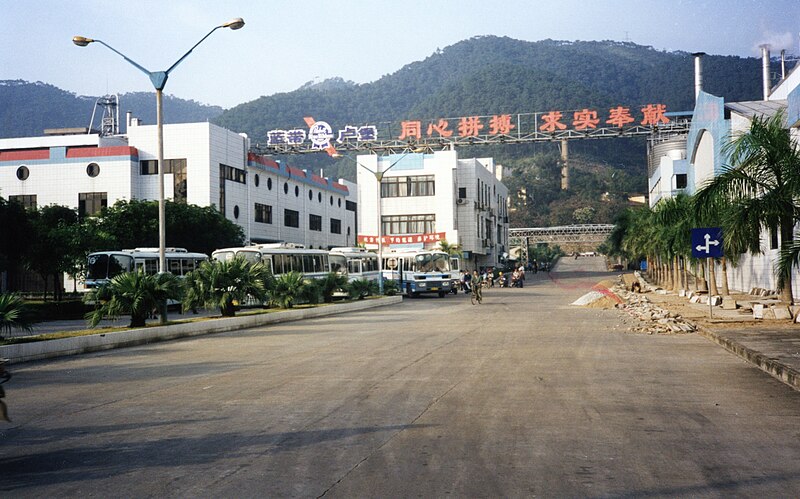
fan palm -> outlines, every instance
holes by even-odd
[[[266,300],[267,294],[272,282],[272,276],[266,267],[261,263],[251,263],[241,258],[235,258],[225,262],[214,260],[203,262],[200,267],[188,274],[184,283],[185,291],[183,303],[185,308],[196,308],[201,306],[208,308],[219,308],[222,316],[227,317],[234,317],[237,304],[245,303],[250,298],[262,304]]]
[[[107,317],[115,318],[121,315],[131,314],[131,321],[129,327],[144,327],[148,316],[154,312],[165,307],[168,300],[180,300],[182,290],[179,279],[170,273],[154,274],[147,274],[142,271],[135,271],[117,275],[107,283],[87,295],[86,300],[97,305],[95,310],[85,315],[93,328],[102,320]],[[164,314],[161,315],[163,321]]]
[[[761,253],[760,235],[763,230],[778,229],[781,237],[782,251],[789,254],[793,245],[793,228],[800,212],[800,151],[797,144],[784,124],[784,113],[780,112],[771,117],[755,117],[746,131],[735,136],[724,151],[730,159],[730,165],[723,168],[722,173],[707,182],[696,194],[696,202],[700,213],[719,211],[722,206],[727,206],[722,213],[725,243],[727,247],[741,248],[755,254]],[[792,303],[791,271],[794,265],[792,258],[782,258],[776,268],[776,273],[783,300]]]
[[[29,333],[32,329],[32,323],[26,318],[24,301],[20,296],[10,293],[0,293],[0,337],[9,333],[14,329],[19,329]]]
[[[303,275],[295,270],[281,275],[275,281],[274,286],[270,293],[270,297],[273,302],[281,308],[292,308],[293,306],[303,294],[303,288],[305,284]]]

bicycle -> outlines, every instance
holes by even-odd
[[[472,305],[475,305],[475,303],[482,304],[482,293],[481,289],[485,283],[481,282],[479,283],[473,283],[470,297]]]

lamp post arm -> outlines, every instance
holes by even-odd
[[[111,46],[103,41],[98,39],[94,39],[93,41],[101,44],[114,52],[119,55],[125,60],[132,65],[141,71],[149,76],[153,73],[142,66]]]
[[[165,71],[167,75],[187,57],[191,54],[194,49],[198,46],[214,32],[219,29],[225,26],[221,25],[214,28],[193,46],[181,57],[171,66]]]

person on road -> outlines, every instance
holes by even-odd
[[[472,279],[471,283],[475,293],[482,300],[482,290],[484,278],[481,274],[479,274],[477,270],[473,271]]]

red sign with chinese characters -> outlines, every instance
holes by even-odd
[[[441,232],[437,233],[432,233],[405,235],[388,235],[382,236],[382,245],[401,244],[409,244],[435,242],[445,239],[445,232]],[[360,244],[379,244],[378,236],[359,235],[356,241]]]

